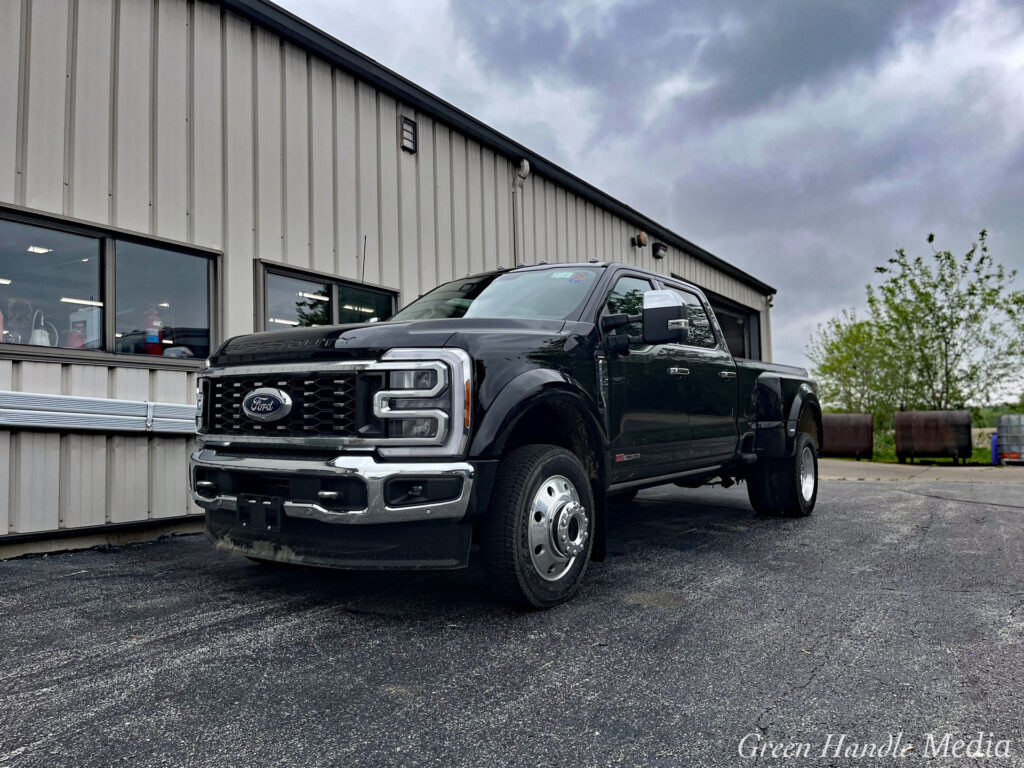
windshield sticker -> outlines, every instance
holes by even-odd
[[[586,273],[574,273],[569,279],[569,283],[578,283],[587,278]]]
[[[567,279],[573,276],[573,272],[563,271],[557,271],[551,273],[550,279]]]

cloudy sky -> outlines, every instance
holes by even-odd
[[[863,306],[864,286],[896,247],[927,254],[926,233],[935,232],[938,246],[963,253],[981,228],[989,229],[991,250],[1002,263],[1024,270],[1024,6],[1014,0],[723,0],[715,3],[669,0],[527,2],[523,0],[283,0],[289,10],[711,251],[780,289],[772,315],[775,360],[805,364],[804,348],[816,325],[844,307]]]

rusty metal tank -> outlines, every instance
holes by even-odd
[[[826,413],[822,415],[823,425],[823,437],[820,455],[824,457],[861,458],[871,459],[873,455],[874,422],[872,414],[844,413]]]
[[[948,457],[965,462],[972,454],[971,420],[969,411],[963,410],[948,411],[908,411],[895,413],[895,433],[896,455],[900,463],[905,463],[907,459]]]

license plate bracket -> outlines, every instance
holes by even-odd
[[[257,531],[267,531],[280,532],[282,527],[284,515],[283,508],[283,500],[279,497],[271,497],[245,494],[237,497],[237,523],[239,527]]]

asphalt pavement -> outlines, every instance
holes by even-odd
[[[896,743],[903,764],[1024,766],[1024,553],[1024,486],[826,480],[814,516],[799,520],[756,517],[742,487],[647,491],[612,513],[609,559],[590,568],[577,599],[547,613],[517,613],[492,602],[477,561],[466,572],[365,574],[264,567],[213,550],[203,536],[181,536],[146,544],[0,562],[0,766],[474,766],[601,766],[872,765],[891,761],[832,754],[835,745]],[[992,749],[1009,740],[1004,757],[935,760],[928,743],[975,739],[980,731]],[[807,759],[773,757],[767,743],[807,743]]]

